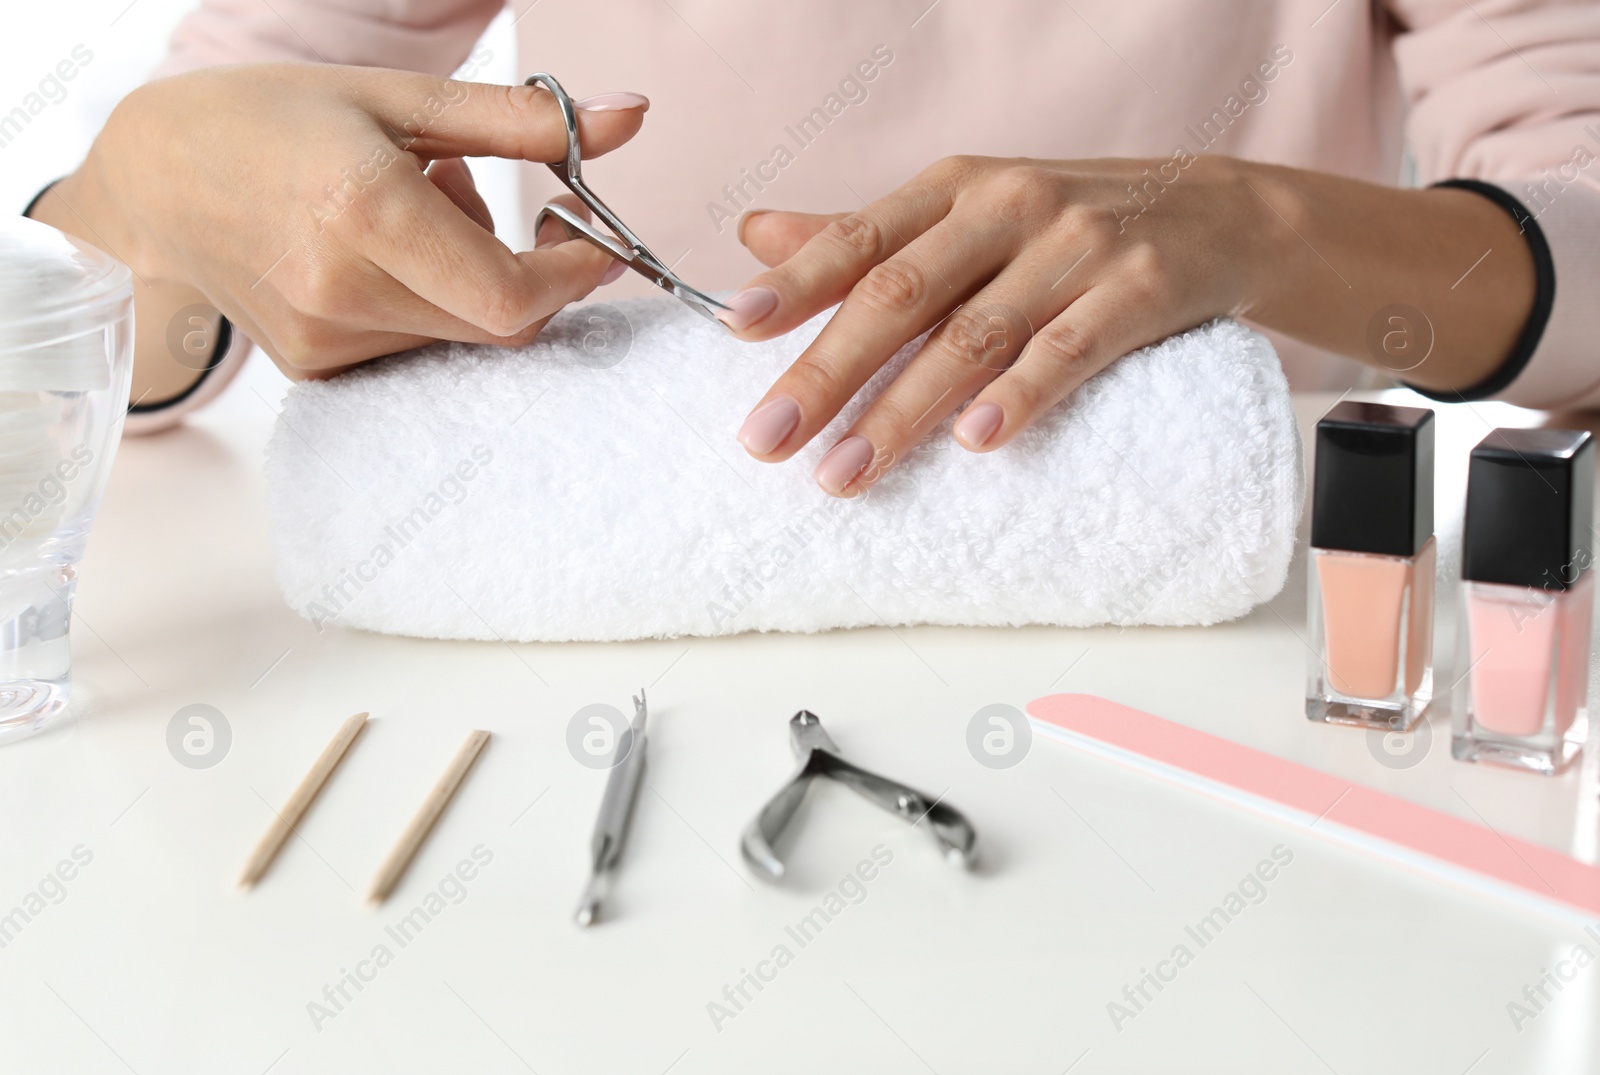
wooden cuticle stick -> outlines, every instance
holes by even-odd
[[[248,890],[261,880],[330,778],[367,722],[369,713],[364,712],[348,717],[285,804],[281,812],[276,812],[273,822],[252,853],[239,879],[239,888]]]
[[[489,731],[477,730],[470,733],[380,868],[367,899],[372,904],[382,903],[397,886],[423,843],[450,802],[490,737]]]

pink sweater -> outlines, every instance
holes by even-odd
[[[625,89],[648,94],[653,105],[642,133],[622,150],[585,167],[594,187],[686,280],[702,288],[735,287],[760,268],[736,241],[734,220],[746,206],[842,212],[888,192],[940,157],[959,153],[1047,158],[1118,156],[1169,157],[1178,146],[1383,182],[1400,182],[1408,148],[1418,185],[1458,176],[1496,182],[1523,200],[1548,237],[1557,276],[1553,311],[1531,362],[1502,398],[1536,408],[1600,405],[1600,167],[1600,4],[1578,0],[1070,0],[811,0],[805,3],[692,0],[514,0],[523,68],[555,73],[575,96]],[[225,61],[300,60],[406,68],[448,74],[464,63],[503,0],[206,0],[180,24],[161,75]],[[1297,389],[1354,384],[1360,367],[1279,338],[1285,366]],[[531,210],[560,188],[542,167],[528,166],[523,197]]]

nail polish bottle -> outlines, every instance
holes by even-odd
[[[1308,668],[1306,714],[1312,720],[1399,731],[1409,729],[1426,711],[1433,694],[1433,630],[1436,557],[1433,522],[1434,423],[1432,410],[1343,401],[1327,413],[1317,425],[1308,592],[1310,643],[1314,652]]]
[[[1587,726],[1587,694],[1593,606],[1592,537],[1596,453],[1589,433],[1547,429],[1499,429],[1490,433],[1471,453],[1463,544],[1461,629],[1453,713],[1452,754],[1459,760],[1492,762],[1548,774],[1558,773],[1579,754]]]

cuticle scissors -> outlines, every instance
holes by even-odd
[[[565,161],[547,164],[558,179],[594,213],[615,235],[605,235],[581,217],[560,205],[548,204],[541,209],[534,222],[534,235],[547,219],[552,217],[560,221],[574,237],[585,239],[708,319],[720,322],[716,312],[729,309],[726,305],[685,283],[626,226],[584,182],[581,169],[581,149],[575,108],[568,94],[551,74],[540,72],[527,77],[525,85],[543,87],[553,95],[560,109],[567,133],[567,153]]]

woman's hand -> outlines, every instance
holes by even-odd
[[[925,347],[820,461],[815,479],[830,494],[851,496],[975,394],[954,430],[964,448],[985,452],[1004,445],[1094,373],[1128,351],[1221,314],[1241,312],[1250,294],[1242,249],[1249,239],[1229,229],[1253,196],[1226,161],[1196,161],[1181,171],[1171,162],[1118,160],[1078,162],[953,158],[941,161],[895,192],[853,214],[834,217],[780,212],[750,214],[741,238],[771,268],[735,296],[725,320],[743,339],[766,339],[790,330],[836,302],[844,305],[752,413],[739,435],[747,450],[762,460],[784,460],[808,442],[903,344],[933,327]],[[1130,192],[1166,163],[1176,180],[1144,199],[1146,213]]]
[[[550,315],[599,285],[616,264],[585,241],[560,242],[529,252],[514,252],[494,237],[492,222],[461,157],[490,155],[529,161],[558,161],[566,154],[566,131],[553,97],[542,89],[466,83],[408,72],[315,65],[279,64],[213,68],[145,85],[119,104],[81,168],[51,190],[34,214],[105,249],[135,269],[142,300],[168,282],[186,295],[197,289],[294,378],[324,376],[364,360],[439,339],[514,345],[530,340]],[[577,103],[584,155],[595,156],[622,145],[640,129],[648,102],[637,94],[608,94]]]
[[[743,340],[771,339],[841,302],[830,322],[750,414],[738,436],[753,457],[786,460],[817,435],[902,345],[932,328],[926,345],[821,459],[814,476],[827,493],[849,497],[872,483],[942,420],[972,399],[953,429],[958,443],[977,453],[1000,448],[1116,357],[1219,315],[1238,316],[1439,389],[1474,385],[1498,367],[1512,348],[1533,304],[1533,262],[1512,218],[1481,196],[1458,190],[1403,190],[1317,173],[1183,151],[1169,159],[1054,162],[961,157],[940,161],[900,189],[854,213],[830,216],[782,212],[747,213],[740,238],[770,268],[731,298],[724,322]],[[1367,326],[1391,304],[1406,304],[1427,321],[1432,354],[1420,365],[1372,349]]]

